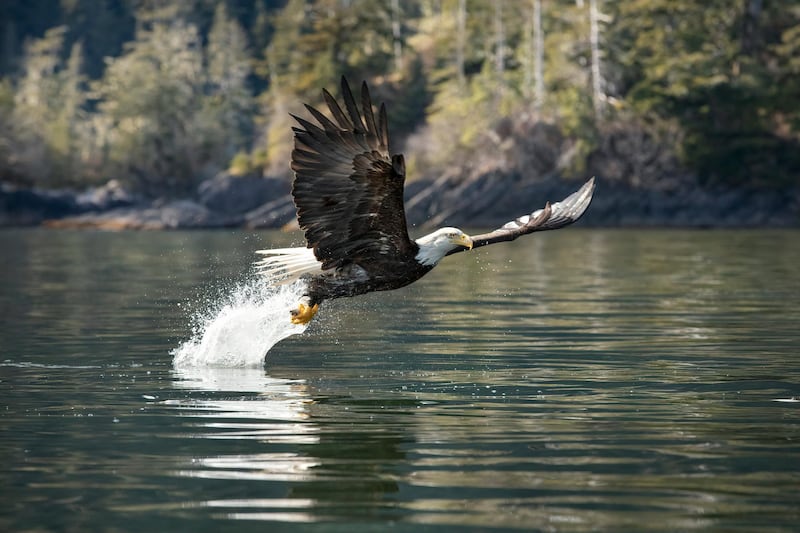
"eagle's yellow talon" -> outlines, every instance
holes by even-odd
[[[313,319],[319,308],[319,304],[314,304],[312,307],[304,303],[300,303],[297,310],[291,311],[291,322],[294,324],[298,324],[303,325],[309,323]]]

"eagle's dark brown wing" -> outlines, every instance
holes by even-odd
[[[588,207],[592,199],[595,186],[594,178],[591,178],[577,191],[561,201],[552,204],[548,202],[544,208],[537,210],[530,214],[512,220],[501,227],[489,233],[472,236],[473,248],[484,246],[498,242],[511,241],[523,235],[534,232],[558,229],[573,223],[581,217]],[[453,251],[449,255],[467,250],[464,247]]]
[[[362,84],[360,110],[344,76],[342,82],[343,110],[331,94],[324,90],[323,95],[332,116],[332,120],[311,106],[306,107],[318,124],[296,117],[299,127],[293,128],[295,144],[292,154],[292,167],[295,177],[292,191],[300,227],[304,232],[308,245],[323,264],[323,269],[335,268],[354,261],[366,267],[370,259],[414,255],[414,246],[408,234],[403,201],[405,167],[402,155],[390,155],[385,106],[381,106],[376,120],[366,82]]]

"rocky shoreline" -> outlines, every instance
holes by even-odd
[[[252,176],[237,177],[223,173],[200,184],[195,194],[183,199],[148,199],[132,193],[113,180],[102,186],[84,191],[48,191],[0,185],[0,227],[43,226],[53,228],[88,228],[106,230],[163,230],[217,228],[293,228],[296,224],[289,183],[281,179]],[[595,199],[579,225],[598,227],[800,227],[800,188],[770,189],[705,188],[684,183],[663,189],[637,187],[598,176]],[[422,228],[432,226],[493,227],[543,206],[545,200],[557,201],[577,189],[583,182],[552,177],[538,180],[524,179],[516,173],[494,171],[476,172],[466,180],[457,176],[410,182],[406,188],[407,213],[410,225]]]

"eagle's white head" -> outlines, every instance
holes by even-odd
[[[472,240],[469,236],[459,229],[451,227],[444,227],[420,238],[415,241],[419,247],[419,251],[415,258],[422,265],[435,266],[447,253],[460,247],[471,249],[474,246]]]

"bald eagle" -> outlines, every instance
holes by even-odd
[[[393,154],[390,149],[386,111],[383,103],[375,117],[366,81],[361,86],[361,103],[360,108],[343,76],[341,83],[343,108],[326,89],[322,93],[332,119],[309,105],[304,106],[317,123],[292,115],[299,125],[293,128],[294,142],[291,167],[295,174],[292,191],[299,224],[308,246],[257,251],[264,256],[257,264],[263,274],[287,282],[302,278],[307,282],[306,292],[290,315],[291,323],[306,324],[313,318],[324,300],[404,287],[428,273],[447,255],[503,241],[510,241],[531,232],[558,229],[573,223],[585,212],[592,198],[594,187],[593,178],[566,199],[515,219],[492,232],[470,237],[458,228],[445,227],[412,241],[408,233],[403,197],[406,173],[403,154]]]

